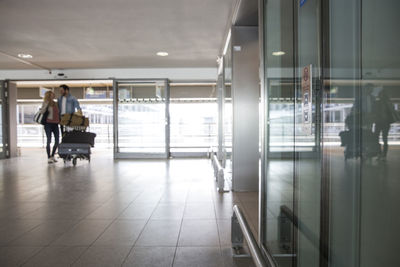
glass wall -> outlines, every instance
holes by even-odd
[[[181,152],[194,153],[198,152],[207,153],[209,148],[217,145],[217,135],[218,131],[217,126],[217,115],[218,113],[216,100],[212,101],[195,99],[191,100],[182,100],[171,99],[170,109],[171,123],[171,153]]]
[[[113,131],[112,100],[107,100],[105,99],[101,101],[95,100],[78,99],[84,115],[89,118],[90,123],[88,131],[96,133],[96,148],[112,148],[113,144]],[[41,106],[41,100],[18,100],[17,109],[17,131],[18,147],[24,148],[31,147],[45,147],[46,143],[46,137],[43,126],[34,122],[34,116]]]
[[[211,147],[217,147],[218,129],[218,108],[216,96],[216,85],[211,83],[170,83],[170,105],[169,109],[170,113],[170,151],[172,156],[180,156],[190,155],[205,156]]]
[[[116,84],[115,106],[116,128],[115,136],[116,140],[115,146],[117,158],[123,154],[135,157],[142,157],[146,156],[157,157],[167,157],[167,135],[166,131],[168,122],[167,121],[167,86],[166,81],[117,81]]]
[[[264,8],[265,16],[264,58],[265,66],[265,101],[265,138],[264,155],[267,160],[264,164],[265,179],[262,187],[264,198],[261,218],[263,218],[261,233],[261,239],[263,244],[275,257],[278,263],[283,266],[292,266],[292,256],[295,252],[294,241],[294,227],[289,221],[285,221],[285,214],[293,214],[294,164],[294,125],[295,121],[294,70],[293,66],[294,62],[293,21],[293,1],[287,0],[269,0]]]
[[[327,76],[324,89],[324,115],[325,127],[330,129],[324,135],[325,162],[332,167],[326,171],[331,183],[331,198],[330,241],[332,254],[331,266],[400,266],[400,261],[397,255],[400,218],[397,206],[399,201],[400,185],[398,177],[400,155],[397,151],[399,147],[399,136],[400,58],[397,44],[400,40],[398,33],[400,2],[392,0],[381,1],[363,0],[359,1],[332,1],[329,6],[330,10],[329,57]],[[343,31],[343,27],[347,27],[347,31]]]
[[[400,261],[397,255],[400,217],[397,206],[400,200],[399,162],[400,158],[400,55],[397,48],[400,38],[398,33],[400,2],[393,0],[337,0],[333,1],[311,0],[269,0],[263,2],[263,10],[264,96],[265,133],[264,140],[261,219],[261,242],[264,249],[272,254],[279,266],[400,266]]]

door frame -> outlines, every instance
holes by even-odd
[[[0,159],[4,159],[9,157],[9,154],[10,156],[8,145],[9,141],[9,128],[8,113],[9,109],[8,98],[8,87],[9,81],[7,80],[1,80],[0,82],[1,92],[0,96],[2,105],[1,110],[1,114],[0,114],[2,121],[2,125],[1,130],[2,134],[2,138],[1,142],[2,142],[3,149],[0,153]]]
[[[170,91],[169,80],[166,78],[162,79],[113,79],[113,120],[114,130],[113,128],[114,136],[114,146],[113,153],[115,159],[166,159],[170,157],[170,114],[169,110],[170,98]],[[118,83],[125,83],[123,82],[142,83],[148,83],[150,84],[160,82],[165,82],[165,153],[146,153],[124,152],[119,152],[118,149]]]

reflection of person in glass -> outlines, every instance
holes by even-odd
[[[383,146],[383,150],[381,150],[379,157],[380,159],[385,160],[388,152],[388,137],[391,123],[392,123],[398,120],[398,116],[397,116],[392,103],[385,89],[382,89],[378,94],[375,103],[376,120],[375,123],[375,133],[379,141],[380,134],[382,133]]]
[[[361,158],[364,160],[369,160],[380,155],[380,146],[376,137],[376,135],[373,131],[373,126],[376,119],[376,111],[374,111],[375,103],[375,97],[373,94],[373,85],[368,83],[363,94],[358,97],[356,97],[352,108],[345,120],[347,131],[343,131],[339,133],[342,143],[345,148],[344,154],[346,160],[352,158]]]

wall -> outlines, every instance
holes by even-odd
[[[67,79],[96,79],[117,78],[121,79],[146,78],[152,79],[153,78],[167,78],[171,80],[215,80],[217,69],[216,68],[156,68],[130,69],[126,68],[122,69],[77,69],[55,70],[50,74],[45,70],[0,70],[0,79],[9,79],[13,80],[26,79],[61,79],[57,74],[60,73],[64,73]]]
[[[232,180],[233,190],[238,191],[257,191],[259,183],[259,102],[260,98],[259,77],[258,27],[241,27],[236,26],[232,28],[232,90],[233,112],[232,160]],[[241,47],[239,52],[235,47]]]

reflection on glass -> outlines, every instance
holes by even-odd
[[[273,255],[279,266],[368,266],[400,266],[398,238],[400,234],[400,215],[398,208],[400,197],[399,161],[400,157],[400,59],[398,46],[400,39],[398,32],[400,1],[392,0],[382,1],[368,0],[302,1],[268,0],[264,12],[265,95],[267,101],[265,139],[264,202],[262,206],[262,243]]]
[[[399,266],[400,262],[397,255],[400,218],[397,205],[400,201],[399,170],[400,119],[399,112],[400,82],[400,58],[398,54],[398,31],[400,2],[392,0],[385,1],[380,4],[372,0],[362,0],[362,8],[355,4],[349,5],[347,0],[330,1],[330,41],[330,53],[329,78],[324,83],[323,121],[324,125],[324,166],[330,166],[324,173],[330,178],[330,201],[330,266]],[[343,25],[348,29],[343,32]]]

